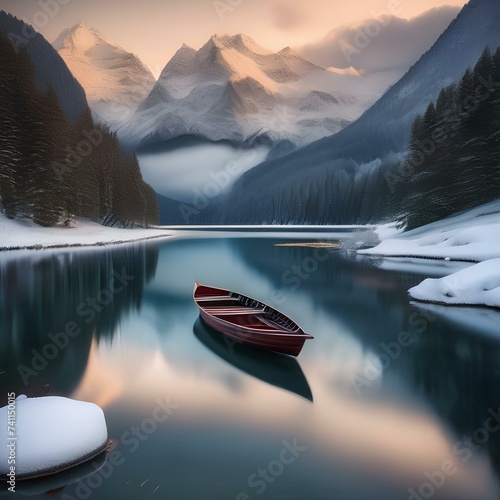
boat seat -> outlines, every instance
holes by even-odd
[[[237,302],[238,298],[227,295],[223,295],[225,296],[205,296],[197,297],[196,301],[212,301],[225,300],[229,300]]]
[[[222,315],[249,315],[260,314],[265,312],[265,308],[258,308],[236,307],[204,307],[204,310],[208,313],[219,316]]]

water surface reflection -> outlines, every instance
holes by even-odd
[[[48,392],[52,394],[69,394],[78,384],[87,367],[88,358],[93,338],[111,340],[118,330],[121,321],[129,312],[140,310],[144,290],[155,274],[158,256],[158,247],[151,245],[130,245],[111,250],[93,251],[87,250],[37,253],[15,260],[9,254],[0,262],[0,365],[5,372],[0,381],[1,402],[5,400],[7,390],[30,395],[38,395]]]
[[[416,488],[446,460],[452,460],[458,469],[432,497],[439,500],[492,500],[498,497],[500,433],[492,433],[465,462],[453,449],[457,442],[483,426],[489,410],[500,407],[499,339],[491,321],[476,329],[472,320],[461,326],[435,310],[424,310],[408,302],[406,290],[424,278],[415,265],[404,271],[385,268],[385,262],[357,259],[343,252],[332,252],[294,286],[287,275],[314,257],[314,248],[273,246],[288,239],[282,234],[273,238],[177,238],[158,246],[139,246],[122,256],[111,251],[99,257],[73,253],[59,264],[55,255],[44,275],[35,262],[15,265],[14,300],[6,295],[7,272],[2,266],[1,319],[11,330],[2,330],[1,372],[8,365],[10,384],[16,379],[16,363],[29,361],[25,353],[44,344],[47,324],[56,329],[73,317],[76,305],[97,293],[113,271],[125,266],[139,277],[125,299],[121,298],[89,326],[85,333],[41,374],[51,390],[100,403],[105,409],[110,435],[117,440],[125,463],[91,495],[97,499],[139,499],[162,493],[160,498],[233,500],[243,492],[251,498],[338,499],[375,500],[409,498],[408,488]],[[280,308],[316,337],[305,346],[295,367],[278,368],[278,361],[247,354],[228,357],[222,339],[203,328],[191,297],[194,280],[251,295]],[[284,441],[294,442],[306,449],[261,491],[248,479],[280,456]],[[143,440],[121,439],[152,415],[158,401],[176,404],[171,416]],[[385,362],[383,356],[403,332],[413,341]],[[31,310],[37,319],[30,328],[18,327]],[[52,302],[43,296],[44,284],[52,281]],[[448,270],[437,265],[432,270],[433,275],[445,274]],[[75,494],[70,485],[64,492]],[[77,283],[93,283],[88,288]],[[355,380],[366,380],[356,387]]]

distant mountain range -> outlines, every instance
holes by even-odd
[[[53,45],[84,89],[94,117],[116,131],[123,142],[132,147],[165,141],[187,135],[196,136],[213,141],[228,140],[236,144],[251,143],[260,137],[274,144],[284,141],[289,145],[286,149],[291,150],[340,131],[369,108],[402,73],[400,69],[376,72],[365,75],[352,68],[341,70],[320,67],[301,57],[289,47],[275,53],[261,47],[251,38],[242,34],[214,36],[198,51],[184,44],[167,64],[156,83],[150,70],[133,54],[111,43],[98,31],[81,22],[59,34]]]
[[[392,82],[393,73],[375,76],[367,83],[357,72],[341,72],[329,71],[302,58],[289,47],[275,53],[262,48],[250,37],[239,34],[232,36],[214,36],[199,50],[183,45],[166,65],[152,91],[131,119],[117,130],[120,138],[133,145],[164,141],[185,135],[196,135],[213,141],[229,140],[237,144],[252,141],[261,135],[274,142],[286,139],[299,147],[322,137],[336,133],[361,114]]]
[[[55,41],[53,45],[63,59],[75,77],[85,89],[91,110],[96,118],[114,128],[133,113],[148,95],[155,83],[155,79],[150,70],[133,54],[108,42],[99,31],[91,28],[81,22],[70,29],[63,31]]]

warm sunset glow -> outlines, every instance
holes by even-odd
[[[418,2],[411,0],[355,0],[348,2],[337,0],[313,0],[305,3],[300,0],[274,0],[266,2],[255,0],[247,0],[234,7],[235,2],[202,0],[179,1],[148,0],[141,2],[135,0],[108,2],[92,0],[61,5],[57,13],[42,26],[36,22],[40,6],[36,0],[6,0],[1,3],[3,9],[33,24],[49,41],[53,41],[62,31],[81,21],[101,31],[109,40],[138,55],[151,69],[156,77],[178,48],[185,43],[197,49],[213,34],[232,34],[243,33],[252,37],[262,45],[272,50],[279,50],[287,46],[297,47],[317,41],[336,28],[372,18],[379,18],[390,14],[406,19],[417,16],[430,9],[446,5],[462,7],[466,0],[422,0]]]
[[[124,390],[124,380],[118,374],[107,365],[102,363],[98,350],[97,342],[94,340],[91,347],[86,371],[82,380],[72,396],[75,400],[91,401],[104,408],[119,398]]]
[[[222,362],[215,371],[207,366],[201,366],[198,375],[169,359],[158,349],[150,352],[136,345],[133,350],[136,361],[135,378],[130,380],[130,347],[125,341],[121,355],[105,346],[93,345],[85,377],[73,397],[93,401],[108,408],[118,397],[134,412],[138,412],[137,419],[149,417],[157,398],[179,405],[177,425],[200,425],[231,426],[235,420],[247,427],[270,431],[295,433],[299,421],[309,422],[302,427],[303,438],[314,444],[318,452],[331,456],[341,452],[344,461],[358,467],[362,464],[376,476],[394,475],[411,484],[415,470],[437,470],[444,460],[456,460],[458,469],[454,480],[460,491],[475,495],[490,487],[488,480],[481,486],[473,482],[471,469],[465,471],[450,449],[447,432],[428,417],[424,408],[409,407],[405,409],[390,404],[373,403],[369,398],[354,398],[341,390],[334,390],[323,381],[324,372],[332,371],[331,361],[324,359],[319,363],[304,366],[309,382],[315,389],[315,404],[311,405],[292,393],[280,399],[279,407],[275,406],[277,388],[256,379],[247,377]],[[237,386],[236,391],[226,381],[233,377]]]

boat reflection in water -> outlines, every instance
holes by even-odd
[[[196,337],[209,349],[221,358],[240,370],[264,382],[297,394],[312,402],[313,396],[306,378],[297,360],[293,357],[278,353],[264,351],[248,346],[225,337],[219,332],[208,325],[199,317],[194,324],[193,330]]]

